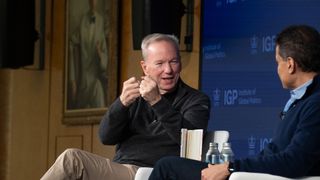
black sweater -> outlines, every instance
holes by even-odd
[[[177,88],[174,92],[165,94],[159,102],[151,106],[141,97],[128,107],[123,106],[119,98],[110,106],[108,111],[105,115],[100,124],[99,135],[102,143],[108,145],[116,145],[116,154],[113,161],[124,164],[133,164],[139,166],[147,166],[152,167],[161,157],[171,155],[178,156],[180,151],[180,132],[181,128],[194,129],[202,129],[206,130],[208,122],[210,109],[210,102],[209,97],[199,91],[192,88],[179,80]]]

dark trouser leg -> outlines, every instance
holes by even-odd
[[[208,167],[208,164],[203,162],[188,159],[177,157],[164,157],[157,162],[149,178],[149,180],[189,180],[187,179],[194,180],[200,180],[201,178],[201,170]]]

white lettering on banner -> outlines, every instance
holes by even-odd
[[[226,57],[226,53],[222,50],[222,46],[221,43],[217,43],[215,44],[214,44],[207,46],[203,48],[204,59],[209,60],[216,59],[218,60]]]
[[[253,97],[247,98],[242,98],[240,97],[238,101],[239,105],[243,105],[256,104],[261,104],[262,102],[261,98],[251,98]]]
[[[253,35],[253,36],[250,40],[251,54],[257,54],[258,52],[257,48],[258,50],[258,39],[256,35]]]
[[[268,36],[262,37],[262,52],[273,52],[275,48],[275,40],[276,36],[274,35],[270,36]]]
[[[223,94],[224,96],[223,101],[223,105],[227,106],[240,105],[251,105],[262,104],[262,98],[256,97],[256,88],[252,89],[225,89]],[[213,94],[216,101],[218,94],[214,90]]]
[[[238,104],[239,103],[241,105],[248,105],[249,104],[249,100],[246,98],[239,98]]]
[[[221,89],[220,91],[217,87],[213,92],[213,106],[217,107],[218,106],[220,105],[220,98],[221,94],[220,96],[221,93]]]
[[[226,54],[223,52],[215,52],[211,53],[206,53],[204,57],[204,58],[208,60],[213,59],[221,59],[226,57]]]
[[[260,49],[260,45],[261,47],[261,52],[263,53],[267,53],[274,52],[275,48],[275,41],[276,37],[275,35],[271,35],[267,36],[259,37],[254,34],[250,39],[250,51],[251,55],[255,55],[259,53],[258,50],[258,45]],[[260,41],[261,38],[261,43]]]
[[[267,139],[269,138],[261,138],[260,141],[260,151],[264,149],[265,147],[266,145],[267,147],[267,143],[268,144],[273,140],[271,138]]]
[[[244,89],[246,90],[239,90],[239,96],[249,96],[257,94],[256,93],[256,89],[251,89],[253,90],[248,89]]]
[[[252,135],[251,134],[249,138],[248,136],[248,155],[250,156],[254,155],[264,149],[267,145],[268,144],[272,141],[272,138],[268,138],[264,137],[261,138],[255,137]],[[256,148],[259,146],[259,149]]]
[[[234,105],[236,100],[238,97],[238,91],[233,89],[234,90],[225,90],[224,93],[224,104],[227,105]]]
[[[248,155],[251,156],[255,155],[256,153],[256,138],[251,135],[248,139]]]
[[[218,50],[221,49],[221,45],[222,44],[219,43],[210,45],[204,47],[203,49],[205,52],[210,51]]]

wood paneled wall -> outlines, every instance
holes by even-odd
[[[46,46],[45,69],[41,71],[28,69],[10,70],[0,70],[0,137],[1,141],[0,148],[1,157],[0,168],[0,179],[7,180],[28,180],[39,179],[52,164],[58,155],[67,148],[74,147],[82,149],[110,158],[114,156],[114,146],[102,146],[97,137],[98,129],[98,125],[85,125],[69,126],[62,123],[63,111],[63,99],[65,47],[65,10],[66,0],[46,0]],[[119,83],[121,88],[122,82],[132,76],[139,77],[142,73],[139,63],[141,56],[141,52],[133,50],[132,46],[131,13],[131,0],[121,0],[120,37],[120,44],[119,67],[120,74]],[[184,52],[181,53],[182,57],[183,69],[181,75],[185,82],[196,88],[198,87],[199,71],[200,0],[195,0],[194,19],[194,32],[193,51],[188,53]]]

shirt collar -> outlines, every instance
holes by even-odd
[[[301,99],[303,95],[304,95],[306,91],[308,86],[313,82],[313,79],[312,79],[308,81],[302,85],[295,89],[290,91],[291,98],[296,99]]]

